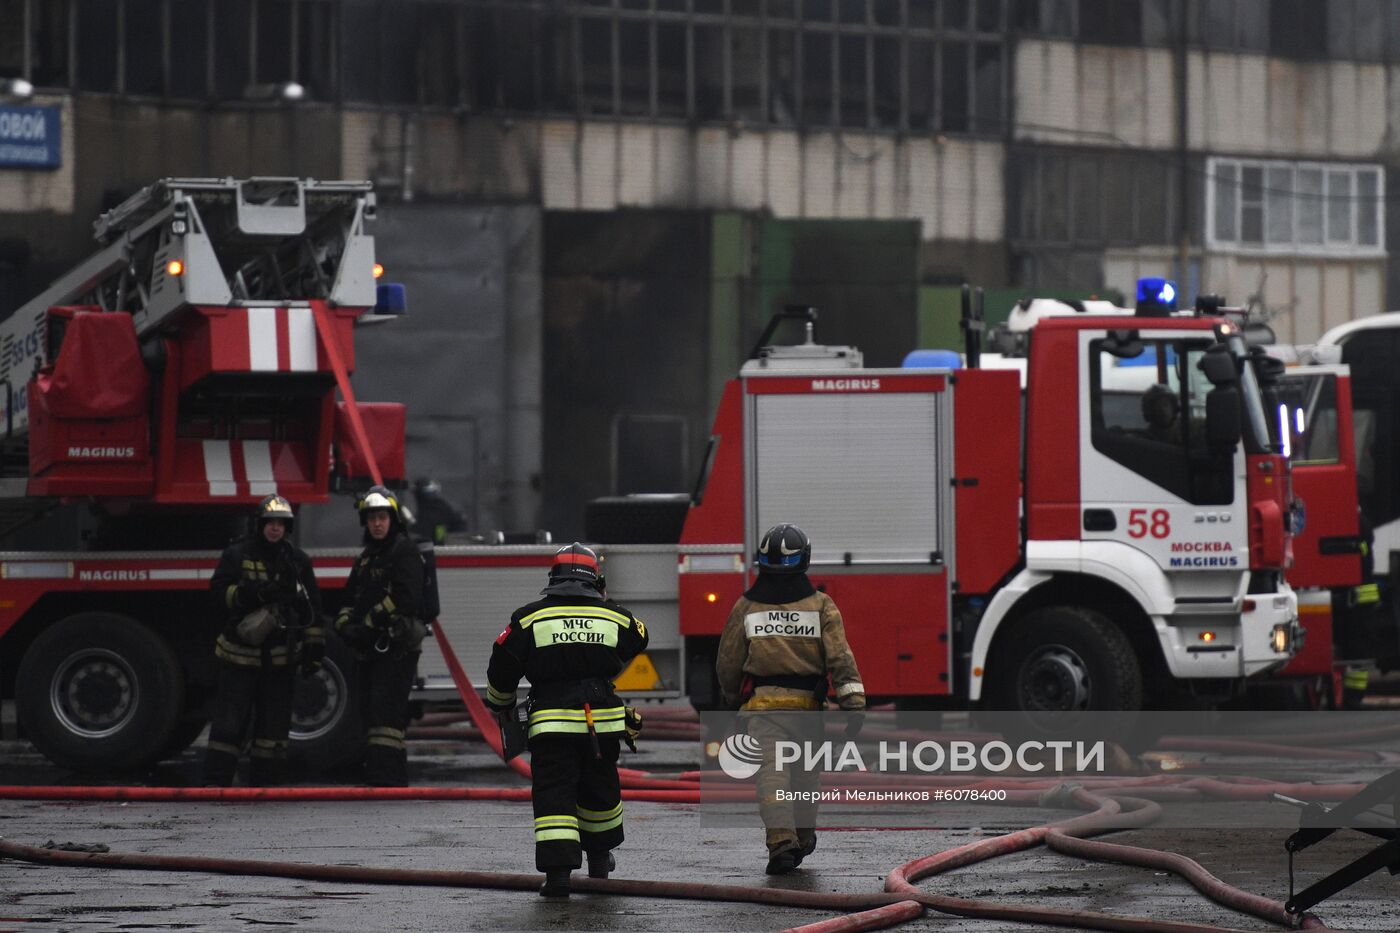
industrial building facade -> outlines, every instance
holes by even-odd
[[[48,165],[4,164],[6,122],[0,115],[0,311],[13,308],[89,249],[88,226],[99,211],[159,175],[371,177],[381,194],[380,253],[412,292],[412,323],[382,337],[361,363],[368,391],[410,402],[410,453],[483,528],[543,526],[580,532],[571,504],[595,495],[666,491],[696,472],[717,390],[775,306],[794,299],[824,306],[826,335],[875,348],[873,362],[897,363],[901,351],[948,332],[939,287],[964,280],[1008,289],[1130,290],[1137,275],[1171,274],[1188,294],[1210,290],[1256,306],[1284,340],[1311,341],[1333,324],[1386,309],[1400,282],[1387,248],[1400,102],[1400,1],[1380,0],[399,0],[0,0],[0,60],[0,77],[29,81],[33,96],[0,104],[0,113],[50,112]],[[434,388],[470,371],[470,393]],[[674,356],[658,344],[675,337],[689,349]],[[422,361],[427,342],[441,350],[442,363]]]

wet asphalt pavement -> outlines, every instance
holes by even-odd
[[[585,895],[556,903],[525,892],[302,881],[288,879],[45,866],[0,859],[0,930],[249,930],[288,926],[303,930],[524,931],[586,930],[681,931],[779,930],[832,917],[828,912],[768,906]],[[0,800],[0,836],[18,843],[105,843],[115,852],[222,857],[377,867],[526,872],[534,868],[529,804],[494,802],[208,803],[72,803]],[[766,878],[761,831],[702,826],[698,806],[627,802],[627,836],[614,877],[862,893],[880,891],[886,872],[907,860],[1044,821],[1045,811],[1007,807],[978,829],[822,832],[818,851],[793,876]],[[1212,904],[1179,879],[1152,870],[1088,863],[1038,849],[973,866],[920,883],[926,891],[988,900],[1265,930],[1279,928]],[[1109,839],[1185,853],[1229,883],[1282,901],[1288,894],[1285,830],[1146,829],[1115,834]],[[525,786],[481,745],[420,741],[411,744],[410,774],[416,785]],[[1400,931],[1400,882],[1382,871],[1318,908],[1317,913],[1337,930]],[[58,770],[21,741],[0,741],[0,784],[96,783]],[[1340,833],[1299,859],[1299,887],[1373,847],[1377,841],[1356,833]],[[622,764],[664,775],[695,767],[700,751],[696,742],[649,742]],[[899,929],[961,932],[1050,929],[929,914]],[[140,782],[181,785],[199,784],[200,754],[197,746]]]

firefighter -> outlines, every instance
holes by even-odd
[[[820,718],[802,714],[825,708],[829,681],[841,709],[853,712],[847,719],[847,738],[854,738],[860,729],[866,695],[853,654],[847,642],[841,615],[832,598],[814,588],[807,575],[811,552],[811,541],[798,526],[786,523],[773,526],[763,536],[756,552],[757,580],[732,607],[721,637],[717,657],[717,674],[724,700],[730,708],[742,703],[748,733],[760,742],[764,750],[757,781],[760,814],[765,824],[768,853],[767,874],[788,874],[816,849],[816,796],[803,794],[798,802],[780,798],[778,791],[817,791],[821,772],[776,769],[773,750],[777,740],[820,741],[823,731]]]
[[[1178,420],[1180,408],[1179,399],[1169,386],[1158,383],[1149,387],[1142,397],[1141,404],[1142,415],[1146,426],[1144,436],[1152,440],[1179,445],[1181,438]]]
[[[1374,559],[1374,530],[1364,513],[1358,512],[1358,551],[1360,555],[1361,581],[1354,587],[1333,590],[1332,599],[1335,651],[1342,659],[1369,657],[1387,658],[1395,652],[1395,638],[1388,613],[1383,608],[1381,589],[1375,574]],[[1342,675],[1341,707],[1352,711],[1361,708],[1369,686],[1369,663],[1361,662],[1346,665]]]
[[[587,854],[589,878],[606,878],[616,864],[611,851],[623,842],[622,806],[617,765],[621,741],[631,743],[641,723],[615,694],[612,681],[647,644],[646,627],[630,611],[606,598],[605,580],[596,552],[576,542],[557,551],[541,598],[518,609],[495,642],[488,669],[487,703],[497,712],[514,715],[517,685],[523,676],[529,680],[528,746],[531,753],[536,868],[547,876],[539,894],[548,897],[568,897],[571,873]]]
[[[405,732],[409,718],[409,699],[427,626],[422,609],[425,583],[423,559],[407,533],[397,498],[386,487],[375,485],[357,503],[364,547],[351,570],[345,591],[346,605],[337,613],[335,631],[360,660],[358,677],[368,730],[363,776],[371,786],[404,786],[408,783]]]
[[[252,533],[225,549],[209,585],[227,619],[216,641],[215,653],[218,667],[217,697],[206,754],[205,784],[229,787],[233,780],[250,714],[253,722],[249,783],[262,786],[284,783],[294,681],[297,665],[307,674],[319,667],[324,654],[320,596],[309,557],[289,541],[295,517],[288,500],[274,494],[261,500],[254,515]]]

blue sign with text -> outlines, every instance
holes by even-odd
[[[0,106],[0,167],[58,168],[61,164],[61,116],[59,106]]]

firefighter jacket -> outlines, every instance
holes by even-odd
[[[382,637],[390,639],[394,654],[401,656],[418,651],[427,629],[423,618],[424,562],[416,546],[401,530],[395,529],[381,541],[370,541],[358,557],[349,575],[345,592],[348,603],[335,620],[337,629],[351,646],[363,649]],[[368,630],[371,637],[361,640],[355,636]]]
[[[832,598],[807,586],[808,595],[786,602],[763,602],[752,598],[758,586],[739,598],[730,612],[720,640],[716,663],[718,679],[725,702],[732,707],[745,700],[745,709],[819,709],[825,702],[828,678],[841,708],[854,711],[865,707],[865,692],[853,654],[847,642],[841,615]],[[751,697],[744,688],[748,679],[753,683]]]
[[[486,701],[496,712],[514,707],[517,687],[522,677],[530,680],[529,738],[548,733],[587,733],[591,724],[596,734],[626,732],[624,705],[613,690],[612,682],[635,656],[645,649],[648,639],[645,625],[622,606],[600,596],[552,593],[517,610],[494,644],[488,669]]]
[[[284,539],[273,545],[257,534],[233,543],[222,554],[209,586],[226,621],[216,641],[216,657],[239,666],[258,667],[265,662],[276,668],[297,662],[304,646],[318,654],[323,651],[322,606],[310,556]],[[243,625],[245,618],[265,608],[272,617],[263,627]]]

